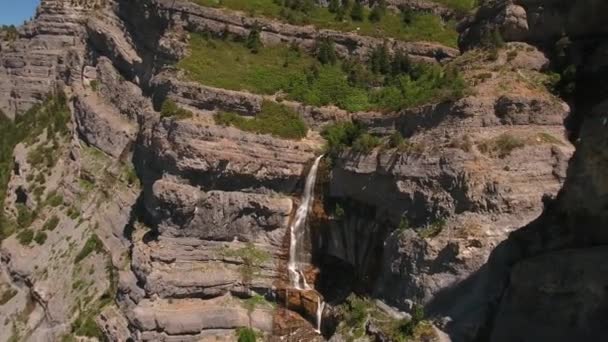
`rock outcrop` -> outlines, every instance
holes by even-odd
[[[230,33],[245,38],[258,23],[263,44],[292,43],[311,51],[320,37],[331,37],[339,54],[366,60],[381,38],[291,24],[180,0],[112,1],[75,1],[43,0],[35,19],[19,28],[17,39],[0,41],[0,110],[14,118],[44,101],[48,94],[65,92],[67,119],[64,130],[44,129],[16,145],[2,211],[16,232],[1,242],[0,262],[0,339],[57,340],[90,333],[82,330],[98,324],[93,335],[115,341],[233,341],[238,328],[251,327],[271,340],[288,335],[304,341],[351,339],[358,331],[334,331],[338,320],[361,325],[362,333],[378,339],[391,339],[385,328],[400,327],[400,320],[418,320],[423,306],[428,330],[419,339],[439,338],[460,341],[600,340],[606,333],[600,322],[606,307],[601,262],[605,255],[608,185],[605,175],[608,89],[598,76],[606,75],[606,28],[597,17],[606,4],[592,0],[567,4],[532,1],[485,1],[474,16],[461,23],[461,52],[435,43],[385,40],[389,51],[404,50],[414,59],[457,69],[470,87],[462,97],[392,113],[349,113],[331,106],[320,108],[284,100],[279,95],[260,95],[215,88],[188,81],[173,64],[188,53],[188,32]],[[320,130],[329,123],[352,120],[382,143],[367,154],[347,148],[321,165],[310,240],[305,242],[316,265],[302,267],[302,275],[314,288],[292,289],[288,279],[289,229],[310,163],[324,150]],[[312,130],[301,140],[290,140],[216,124],[214,113],[231,110],[249,121],[261,112],[264,101],[279,102],[300,115]],[[572,81],[576,86],[568,104],[547,90],[553,78],[545,72],[557,64],[573,64],[578,70]],[[349,317],[341,305],[352,292],[376,298],[374,309],[391,318],[382,326],[365,307],[362,317]],[[451,18],[462,15],[434,2],[397,0],[388,3]],[[477,49],[488,34],[498,31],[508,43],[491,51]],[[160,108],[168,98],[189,117],[173,117]],[[552,49],[566,35],[571,43],[555,56]],[[315,332],[317,318],[324,318],[323,337]],[[329,301],[323,312],[321,299]]]

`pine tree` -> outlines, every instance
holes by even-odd
[[[335,64],[337,61],[337,55],[336,55],[334,42],[329,38],[324,38],[318,41],[317,48],[317,59],[323,64]]]
[[[330,0],[328,7],[329,12],[332,13],[337,13],[340,9],[341,5],[339,0]]]
[[[391,65],[389,53],[386,44],[382,44],[384,45],[378,46],[373,49],[370,58],[370,65],[372,72],[378,74],[382,74],[387,75],[391,70]]]
[[[379,0],[373,7],[368,18],[372,22],[379,22],[384,16],[386,12],[386,2],[383,0]]]
[[[351,12],[351,16],[352,20],[357,21],[363,21],[364,17],[364,9],[362,4],[360,0],[356,0],[352,8]]]
[[[246,46],[253,54],[258,53],[262,46],[262,43],[260,37],[260,33],[261,29],[257,23],[255,23],[252,27],[246,41]]]
[[[401,50],[399,50],[394,54],[391,65],[392,71],[392,76],[396,76],[404,74],[409,74],[412,66],[411,61],[408,55]]]

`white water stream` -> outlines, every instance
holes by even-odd
[[[316,158],[307,176],[303,194],[302,193],[301,203],[297,211],[294,219],[290,227],[290,248],[288,268],[291,285],[294,288],[300,290],[307,290],[311,289],[305,278],[301,267],[306,261],[306,253],[300,243],[306,232],[308,215],[314,201],[314,189],[319,165],[323,155]],[[325,305],[319,296],[317,311],[317,323],[316,331],[320,332],[322,312]]]

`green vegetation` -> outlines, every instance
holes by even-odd
[[[28,228],[21,230],[17,235],[17,239],[22,245],[27,246],[32,242],[34,238],[34,234],[33,230],[32,230]]]
[[[525,146],[525,141],[519,138],[514,136],[507,133],[503,133],[497,137],[483,142],[478,145],[479,150],[483,153],[492,156],[496,156],[500,158],[504,158],[510,155],[513,150],[521,148]]]
[[[190,42],[191,54],[178,63],[178,67],[186,70],[191,78],[199,83],[215,87],[234,90],[243,90],[263,94],[273,94],[287,86],[290,80],[312,64],[314,59],[301,53],[296,49],[283,45],[274,46],[270,49],[262,49],[256,54],[251,53],[243,43],[226,40],[208,39],[199,34],[192,34]]]
[[[90,85],[91,89],[95,92],[97,92],[99,88],[99,81],[97,80],[92,80],[90,83]]]
[[[51,191],[47,196],[47,198],[45,202],[52,207],[57,207],[65,203],[62,195],[57,193],[56,191]]]
[[[381,5],[371,9],[363,7],[358,1],[343,1],[339,4],[335,2],[327,8],[317,6],[314,1],[306,0],[301,1],[279,0],[193,0],[198,4],[211,7],[222,7],[246,12],[252,16],[259,15],[283,20],[290,23],[299,25],[310,24],[320,29],[330,29],[347,32],[355,31],[363,35],[384,38],[393,38],[406,41],[432,41],[441,43],[448,46],[456,47],[458,35],[454,27],[454,23],[444,24],[440,18],[432,14],[420,13],[412,13],[410,22],[403,21],[401,14],[386,10],[383,11]],[[444,0],[455,4],[462,3],[473,0]]]
[[[253,312],[256,308],[264,307],[269,308],[274,308],[275,304],[271,302],[268,301],[265,297],[258,294],[254,294],[251,298],[244,300],[244,304],[243,306],[247,309],[249,313]]]
[[[431,223],[427,225],[422,229],[418,231],[418,235],[422,238],[431,238],[435,237],[441,233],[445,227],[447,222],[443,219],[437,219]]]
[[[462,15],[470,12],[473,8],[477,6],[480,0],[431,0],[431,1],[442,4],[456,11],[457,15]]]
[[[46,233],[43,231],[39,231],[41,232],[37,232],[34,237],[34,241],[39,245],[43,245],[46,241],[48,237]]]
[[[166,118],[174,118],[178,120],[187,119],[193,116],[192,112],[179,107],[174,101],[170,99],[166,99],[163,103],[161,107],[161,117]]]
[[[398,229],[400,232],[404,231],[408,229],[410,229],[410,225],[409,221],[406,217],[402,217],[399,224]]]
[[[413,310],[411,319],[396,320],[381,310],[369,299],[351,295],[339,309],[339,311],[343,319],[337,329],[344,335],[356,339],[363,337],[366,331],[366,323],[372,321],[390,341],[402,342],[413,341],[431,341],[435,340],[436,336],[431,324],[424,320],[424,313],[422,307],[416,305]]]
[[[83,260],[92,253],[101,253],[104,251],[103,244],[99,237],[95,234],[92,234],[86,242],[81,250],[75,258],[74,263],[76,264]]]
[[[7,285],[5,286],[9,288],[8,289],[4,289],[0,294],[0,306],[1,306],[7,303],[18,293],[17,290],[14,289]]]
[[[244,282],[250,282],[255,274],[261,269],[261,265],[268,261],[271,257],[267,251],[259,249],[252,243],[247,243],[246,246],[236,250],[228,249],[223,249],[220,253],[226,257],[239,258],[243,264],[241,268],[241,272]]]
[[[26,228],[30,226],[34,219],[34,213],[31,212],[28,207],[23,204],[20,203],[16,205],[17,211],[17,217],[16,221],[19,228]]]
[[[13,25],[3,25],[1,26],[0,27],[0,37],[7,41],[15,41],[19,36],[19,34],[17,28]]]
[[[257,340],[256,334],[254,330],[250,328],[242,327],[237,329],[236,333],[238,338],[238,342],[256,342]]]
[[[316,51],[317,60],[301,52],[296,48],[278,44],[271,49],[263,49],[257,53],[251,53],[245,45],[239,42],[215,39],[195,34],[191,40],[192,54],[178,63],[178,67],[186,70],[189,77],[195,81],[211,86],[234,90],[243,90],[263,94],[286,93],[288,98],[310,105],[319,106],[334,105],[352,112],[369,110],[393,111],[430,102],[436,102],[461,97],[465,90],[465,83],[455,69],[432,65],[411,63],[407,55],[399,51],[391,56],[386,46],[379,46],[371,53],[369,66],[354,60],[338,60],[332,42],[326,39],[319,40]]]
[[[41,104],[33,107],[26,112],[16,116],[14,121],[10,120],[0,112],[0,203],[3,203],[6,196],[6,189],[11,173],[13,166],[13,161],[12,154],[15,146],[20,142],[31,143],[41,134],[46,130],[48,137],[54,141],[63,136],[69,134],[68,123],[70,119],[70,114],[67,105],[67,99],[63,93],[57,92],[55,95],[48,98]],[[5,217],[4,211],[0,208],[0,241],[13,233],[16,229],[15,224]],[[21,227],[29,221],[31,223],[27,217],[22,217],[21,223]],[[57,151],[53,151],[53,155],[57,155]]]
[[[353,151],[364,154],[368,154],[372,152],[375,148],[381,144],[381,140],[378,138],[367,133],[362,133],[354,142],[352,148]]]
[[[289,139],[301,139],[307,136],[308,128],[306,124],[300,117],[299,114],[283,105],[268,101],[264,101],[262,105],[261,110],[254,118],[247,118],[235,113],[225,112],[218,113],[214,116],[216,124],[227,126],[233,126],[245,131],[253,132],[263,134],[270,134],[277,137]]]
[[[99,341],[104,341],[105,336],[95,321],[95,315],[85,314],[78,317],[72,325],[72,329],[75,335],[80,336],[84,336],[92,338],[95,338]]]
[[[321,134],[326,140],[326,154],[331,158],[335,157],[345,149],[352,146],[359,136],[363,134],[363,128],[358,124],[351,122],[342,122],[329,125],[323,130]]]

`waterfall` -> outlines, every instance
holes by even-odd
[[[298,208],[294,219],[290,227],[290,244],[288,268],[291,286],[292,287],[299,290],[307,290],[311,289],[304,276],[301,265],[305,263],[306,254],[300,243],[302,239],[306,236],[307,221],[308,215],[314,201],[314,189],[319,165],[323,155],[320,155],[314,162],[307,176],[306,181],[299,208]],[[325,304],[319,295],[317,299],[316,322],[316,332],[321,334],[321,327],[322,315]]]
[[[317,299],[317,303],[316,320],[316,324],[317,324],[316,328],[316,332],[320,334],[321,334],[322,315],[325,306],[325,302],[323,302],[320,296]]]
[[[304,253],[303,248],[299,248],[299,242],[305,234],[306,225],[309,211],[314,200],[314,188],[316,180],[319,163],[323,156],[317,157],[312,166],[307,177],[303,194],[302,193],[301,204],[297,210],[295,218],[290,227],[290,245],[288,269],[292,287],[301,290],[306,289],[310,289],[300,268],[303,258]]]

